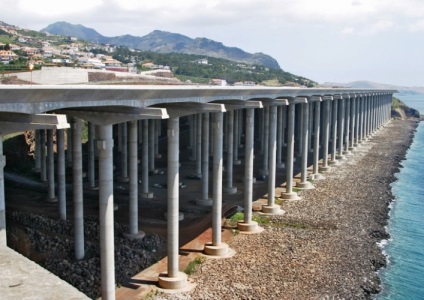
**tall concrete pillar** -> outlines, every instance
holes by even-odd
[[[354,146],[356,142],[356,128],[357,130],[356,121],[356,96],[352,96],[350,102],[350,132],[349,147],[349,151],[353,151],[354,150]]]
[[[339,162],[336,158],[337,154],[337,138],[338,118],[338,104],[339,100],[338,99],[334,99],[332,103],[331,127],[331,159],[329,163],[331,165],[335,165],[339,164]]]
[[[363,143],[364,135],[364,121],[365,123],[364,114],[364,107],[366,95],[362,95],[359,102],[358,101],[359,109],[359,127],[358,144],[362,144]]]
[[[196,175],[201,176],[202,176],[202,149],[202,114],[197,114],[196,121],[196,170]]]
[[[138,162],[137,129],[137,121],[129,121],[129,133],[128,137],[129,143],[129,225],[129,232],[125,236],[130,239],[141,239],[145,236],[145,232],[139,231],[138,220],[139,220],[138,215]]]
[[[315,117],[313,113],[314,106],[315,105],[312,104],[308,105],[309,111],[308,116],[309,114],[308,124],[309,128],[308,129],[308,150],[309,152],[313,152],[313,141],[314,127],[313,129],[314,123],[314,117]]]
[[[6,221],[5,202],[4,181],[4,169],[6,162],[6,158],[3,154],[3,136],[0,135],[0,246],[4,246],[5,247],[7,246],[6,229]]]
[[[155,120],[155,132],[156,130],[154,142],[155,154],[155,158],[160,158],[162,157],[160,153],[159,152],[159,138],[161,135],[161,120]]]
[[[238,126],[240,118],[240,110],[236,110],[235,112],[234,110],[234,136],[233,140],[237,141],[239,139],[240,131],[240,127]],[[242,164],[241,163],[241,161],[238,156],[239,143],[235,142],[237,143],[233,143],[233,164],[238,165]]]
[[[126,122],[119,124],[121,127],[121,142],[122,140],[121,149],[121,156],[120,154],[121,162],[121,175],[119,178],[119,182],[129,182],[128,171],[128,129],[127,122]]]
[[[167,188],[167,205],[168,209],[167,216],[167,253],[168,257],[167,268],[167,272],[159,275],[159,286],[163,288],[172,289],[176,289],[183,288],[187,282],[187,276],[184,272],[179,272],[179,258],[178,254],[179,250],[179,117],[171,117],[168,121],[168,145]]]
[[[149,141],[150,143],[149,136],[149,120],[145,119],[147,120],[143,120],[142,128],[143,134],[142,155],[142,161],[141,166],[142,170],[142,174],[141,178],[142,182],[142,193],[141,193],[143,198],[153,198],[153,193],[149,192]]]
[[[47,202],[56,202],[59,200],[56,198],[55,191],[55,178],[54,157],[53,136],[53,130],[48,128],[47,133],[47,167],[48,187],[48,191]]]
[[[235,147],[234,146],[234,111],[229,111],[227,114],[227,127],[228,125],[227,132],[228,132],[227,139],[227,146],[228,144],[227,152],[226,171],[227,175],[226,180],[226,184],[224,190],[227,194],[235,194],[237,191],[237,187],[233,187],[233,152]]]
[[[60,219],[65,220],[67,219],[66,195],[66,173],[65,175],[66,167],[65,163],[64,130],[60,128],[57,132],[57,158],[58,164],[57,168],[58,184],[58,188],[59,210],[59,215]]]
[[[212,199],[209,198],[209,118],[209,113],[204,113],[202,119],[202,177],[202,194],[201,199],[195,202],[199,205],[212,206]]]
[[[269,214],[274,214],[281,213],[281,209],[280,206],[275,204],[275,192],[276,170],[276,161],[277,141],[276,137],[277,125],[277,106],[269,106],[269,144],[268,148],[269,152],[268,159],[269,157],[269,165],[268,188],[268,198],[267,205],[262,206],[262,212]]]
[[[73,143],[72,145],[73,137],[72,128],[68,128],[66,132],[67,140],[67,148],[66,155],[67,165],[71,167],[72,166],[73,156],[72,158],[73,150]]]
[[[89,122],[88,125],[88,170],[87,174],[88,178],[88,188],[91,189],[96,189],[95,178],[95,127],[93,123]]]
[[[269,133],[270,125],[269,121],[270,117],[269,116],[270,110],[269,106],[265,106],[264,109],[264,126],[262,139],[264,139],[263,146],[262,167],[261,171],[260,169],[260,174],[266,176],[269,174],[269,160],[268,162],[269,156]]]
[[[345,107],[344,105],[345,110],[344,114],[345,118],[344,135],[343,155],[349,155],[350,153],[349,149],[350,141],[350,98],[349,96],[344,100],[345,104]]]
[[[213,195],[212,218],[212,242],[205,245],[204,250],[205,254],[215,256],[226,256],[229,252],[228,245],[221,242],[221,230],[222,208],[222,182],[223,160],[223,112],[213,112],[214,118],[213,128],[214,134],[214,145],[213,168]]]
[[[85,255],[84,244],[84,224],[83,215],[84,217],[83,208],[83,178],[82,155],[82,150],[81,131],[82,125],[81,119],[75,118],[73,123],[71,123],[72,129],[72,153],[73,159],[72,163],[73,183],[73,196],[74,218],[74,242],[75,258],[78,260],[83,259]]]
[[[244,218],[243,222],[238,222],[237,226],[241,233],[257,233],[261,231],[261,228],[259,228],[257,222],[252,221],[252,210],[253,190],[253,186],[254,144],[254,108],[246,108],[245,133],[245,161],[244,184]]]
[[[343,154],[344,138],[344,133],[345,117],[344,119],[345,113],[345,100],[340,98],[339,102],[338,123],[338,149],[336,158],[340,160],[346,159],[345,158]]]
[[[154,174],[158,173],[158,170],[155,169],[155,161],[154,150],[155,130],[155,120],[149,120],[149,135],[148,139],[149,139],[148,143],[149,147],[149,171],[153,173]]]
[[[112,125],[98,125],[98,137],[97,144],[99,156],[99,208],[100,242],[101,283],[101,293],[102,299],[112,300],[115,299],[115,269],[114,246],[114,216],[113,173],[113,142]]]
[[[312,179],[317,180],[323,179],[323,177],[321,173],[320,174],[319,163],[320,146],[321,124],[321,99],[318,101],[314,102],[315,109],[314,110],[314,124],[313,131],[314,129],[313,142],[313,166]],[[328,151],[328,148],[324,150]],[[328,159],[327,156],[326,159]],[[327,137],[328,139],[328,134]]]
[[[293,181],[294,147],[294,142],[295,112],[295,104],[290,102],[288,109],[287,145],[286,170],[286,191],[281,193],[281,198],[285,200],[299,200],[300,198],[296,192],[293,192]]]
[[[41,181],[46,182],[47,180],[47,171],[46,152],[46,133],[44,129],[43,129],[41,130],[40,131],[40,160],[41,158],[40,167],[40,177]]]
[[[277,139],[276,160],[276,167],[279,168],[283,168],[286,166],[285,165],[282,161],[283,138],[284,129],[283,126],[283,106],[279,106],[278,108],[277,106]]]
[[[323,104],[324,108],[323,115],[323,121],[322,140],[323,138],[322,145],[322,164],[318,170],[322,172],[326,172],[330,171],[329,162],[329,146],[330,124],[330,118],[331,110],[330,112],[331,105],[331,101],[333,101],[333,97],[331,96],[324,96],[323,99]]]
[[[302,103],[302,115],[303,123],[302,130],[303,128],[302,135],[302,146],[301,169],[301,181],[296,183],[296,188],[301,189],[313,189],[314,187],[310,181],[308,181],[308,174],[307,170],[308,164],[308,156],[309,148],[308,143],[309,137],[308,139],[309,133],[309,107],[310,103]]]
[[[41,163],[40,150],[41,146],[40,141],[40,130],[34,130],[35,138],[34,136],[35,142],[35,153],[34,151],[35,164],[34,171],[38,173],[39,172],[41,171]]]

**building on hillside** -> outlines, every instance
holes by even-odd
[[[226,80],[222,79],[211,79],[209,82],[210,85],[221,86],[226,86],[227,84]]]
[[[194,61],[195,63],[200,64],[208,65],[208,60],[207,58],[204,58]]]
[[[14,60],[18,58],[18,54],[17,56],[13,51],[9,50],[0,50],[0,61],[4,63],[7,62],[7,63]]]

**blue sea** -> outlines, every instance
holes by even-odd
[[[388,258],[388,267],[380,271],[383,290],[375,299],[382,300],[407,300],[424,299],[424,151],[424,122],[421,122],[417,130],[413,143],[408,151],[400,172],[396,175],[397,179],[392,185],[392,191],[395,197],[391,210],[388,228],[391,238],[387,241],[382,241],[382,246]],[[396,94],[395,96],[411,107],[419,110],[422,115],[424,114],[424,94]]]

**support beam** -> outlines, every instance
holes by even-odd
[[[229,111],[227,114],[227,151],[226,172],[227,176],[226,177],[226,184],[224,190],[225,193],[229,194],[233,194],[237,193],[237,187],[233,187],[233,150],[238,151],[238,148],[234,146],[234,111]]]
[[[142,127],[143,133],[142,156],[142,164],[141,162],[142,174],[141,179],[142,183],[142,187],[141,196],[144,198],[153,198],[153,193],[149,192],[149,141],[150,143],[149,134],[149,120],[146,119],[141,122],[143,122]]]
[[[47,166],[48,188],[48,195],[46,201],[49,202],[57,202],[58,200],[55,194],[55,176],[54,159],[53,130],[48,128],[47,133]]]
[[[72,163],[73,183],[73,195],[74,217],[74,242],[75,258],[78,260],[83,259],[85,255],[84,238],[84,226],[83,199],[83,178],[82,155],[82,150],[81,131],[82,125],[81,119],[75,118],[72,124],[72,147],[73,145],[72,153],[73,159]]]
[[[209,131],[210,131],[209,127],[210,119],[209,117],[210,113],[204,113],[202,120],[203,124],[202,125],[202,193],[201,198],[195,202],[199,205],[210,206],[212,205],[212,200],[209,196]]]
[[[57,132],[57,149],[58,165],[57,169],[58,179],[58,188],[59,210],[59,215],[60,219],[65,220],[67,219],[66,195],[66,171],[65,158],[64,135],[64,130],[60,128]]]
[[[303,103],[301,107],[302,109],[301,113],[302,113],[303,124],[302,129],[302,140],[301,138],[302,144],[301,171],[301,181],[296,183],[296,188],[301,189],[313,189],[314,187],[310,181],[308,181],[308,174],[307,170],[308,164],[308,156],[309,148],[308,143],[309,137],[308,139],[309,133],[309,107],[310,103]]]

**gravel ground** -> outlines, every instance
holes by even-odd
[[[370,149],[366,152],[357,152],[348,158],[344,164],[335,168],[326,175],[326,179],[314,182],[316,189],[301,192],[302,200],[281,203],[286,215],[271,218],[268,224],[264,224],[265,231],[257,235],[237,235],[228,243],[237,253],[234,257],[226,259],[209,259],[199,265],[196,271],[190,278],[198,285],[188,293],[172,294],[159,293],[152,298],[157,299],[361,299],[370,299],[372,295],[380,291],[380,282],[376,271],[385,266],[386,260],[377,244],[380,240],[389,237],[384,228],[387,223],[389,209],[388,205],[392,200],[390,185],[412,140],[417,122],[412,120],[394,120],[374,136],[362,149]]]

